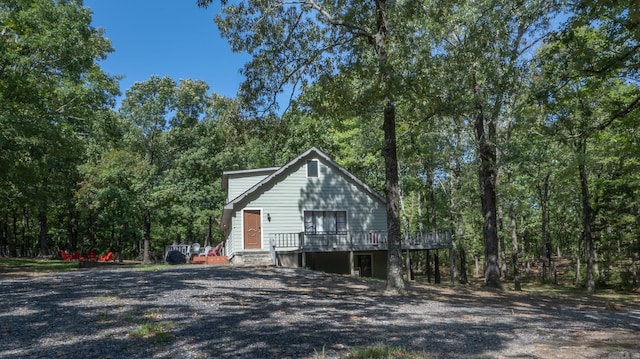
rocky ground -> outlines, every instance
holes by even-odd
[[[351,348],[382,344],[415,350],[436,358],[640,358],[640,306],[637,302],[609,303],[591,298],[560,298],[508,291],[494,292],[461,287],[410,285],[410,296],[385,296],[382,282],[320,273],[299,269],[185,265],[150,271],[127,268],[103,267],[66,272],[38,274],[22,273],[0,273],[0,358],[338,358],[346,356]]]

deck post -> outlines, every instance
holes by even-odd
[[[306,268],[307,267],[306,262],[306,252],[304,250],[301,252],[302,258],[302,268]]]
[[[431,259],[431,254],[429,249],[426,249],[425,251],[426,253],[425,270],[427,277],[427,283],[431,283],[432,276]]]
[[[439,284],[441,283],[439,256],[439,251],[436,247],[434,257],[434,283]]]
[[[407,279],[408,281],[412,281],[413,279],[413,275],[412,271],[411,266],[410,249],[407,249],[406,254],[406,261],[407,275]]]
[[[354,276],[355,274],[354,254],[353,250],[352,249],[351,251],[350,249],[349,254],[350,270],[351,276]]]
[[[452,286],[455,285],[455,257],[452,246],[449,249],[449,254],[450,274],[450,281]]]

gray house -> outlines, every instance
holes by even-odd
[[[311,148],[282,167],[223,172],[221,187],[227,191],[227,202],[223,211],[221,226],[226,235],[225,244],[225,254],[232,263],[256,263],[309,268],[328,272],[385,278],[387,270],[387,231],[385,199],[371,188],[316,148]],[[403,249],[447,248],[451,242],[450,231],[442,234],[434,233],[418,237],[407,236],[403,244]]]
[[[386,273],[386,251],[381,251],[376,248],[384,244],[386,236],[386,214],[384,198],[316,148],[311,148],[282,167],[223,172],[222,186],[227,192],[227,203],[224,208],[221,225],[226,234],[226,255],[234,263],[267,262],[288,266],[301,266],[337,273],[358,273],[364,276],[384,277]]]

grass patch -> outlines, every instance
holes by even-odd
[[[597,289],[593,295],[588,295],[586,289],[573,286],[567,286],[548,284],[532,283],[522,284],[523,292],[548,297],[554,299],[569,299],[595,301],[610,302],[614,302],[618,303],[640,305],[640,296],[635,292],[618,290],[611,288],[605,288]]]
[[[167,264],[150,264],[148,265],[138,265],[134,267],[135,270],[140,271],[154,271],[166,269],[170,266]]]
[[[103,322],[107,321],[108,317],[108,316],[107,312],[103,311],[99,312],[98,312],[96,316],[96,321],[99,322]]]
[[[137,338],[142,338],[146,339],[155,344],[164,344],[168,342],[172,335],[168,330],[176,326],[170,322],[150,323],[148,322],[143,324],[139,328],[129,332],[129,336]]]
[[[79,268],[79,263],[76,261],[67,261],[59,260],[39,259],[12,258],[2,258],[0,261],[0,271],[9,272],[58,272],[74,270]]]
[[[432,358],[432,356],[425,352],[408,350],[402,347],[392,347],[380,344],[377,345],[351,349],[346,359],[423,359]]]

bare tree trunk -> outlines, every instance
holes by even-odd
[[[12,211],[12,215],[13,239],[14,240],[10,241],[9,248],[10,256],[14,257],[17,256],[18,239],[17,218],[17,209],[13,207]]]
[[[478,174],[481,193],[481,203],[483,219],[483,232],[485,263],[484,269],[485,281],[485,286],[495,288],[501,288],[500,275],[500,267],[498,262],[499,250],[498,246],[496,192],[495,188],[496,170],[496,154],[495,143],[491,142],[495,139],[495,125],[494,121],[485,119],[482,105],[480,101],[480,86],[474,76],[474,89],[476,97],[475,133],[477,145]],[[489,129],[485,133],[485,124]]]
[[[513,265],[514,287],[515,291],[521,291],[520,275],[518,265],[518,245],[517,230],[516,226],[517,222],[516,220],[515,209],[512,208],[510,212],[510,225],[512,244],[512,261]]]
[[[592,230],[591,231],[592,213],[590,202],[588,183],[588,178],[584,162],[584,156],[586,152],[586,145],[585,140],[580,140],[578,147],[580,159],[578,165],[580,181],[583,224],[583,231],[586,253],[587,254],[586,279],[587,290],[589,294],[593,294],[595,291],[594,264],[595,256],[595,251]]]
[[[399,206],[399,195],[400,191],[398,169],[395,107],[392,95],[392,68],[389,62],[387,49],[388,45],[388,9],[386,0],[375,0],[377,32],[373,38],[378,59],[380,79],[384,93],[383,125],[384,141],[383,155],[385,162],[385,186],[388,233],[388,248],[387,291],[406,295],[405,283],[402,276],[402,264],[401,241]]]
[[[48,228],[47,217],[46,206],[43,206],[44,208],[40,210],[38,218],[39,218],[40,231],[39,232],[39,253],[44,256],[48,250]]]
[[[399,199],[401,211],[402,224],[404,228],[405,237],[409,235],[409,228],[408,221],[406,213],[404,196],[402,189],[399,192]],[[414,280],[414,277],[412,269],[411,256],[411,251],[408,249],[406,252],[406,263],[405,265],[407,273],[407,280],[410,281]]]
[[[150,256],[149,256],[151,236],[151,212],[149,208],[144,211],[144,219],[143,217],[144,225],[144,236],[143,259],[143,263],[148,264],[150,263]]]
[[[548,280],[550,275],[552,247],[550,229],[549,230],[550,223],[548,207],[549,189],[549,180],[551,173],[547,172],[539,189],[539,193],[541,212],[541,227],[543,243],[544,262],[543,263],[543,280]]]

